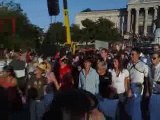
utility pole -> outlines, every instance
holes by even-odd
[[[63,0],[63,5],[64,9],[63,13],[64,11],[64,23],[66,34],[66,44],[71,45],[71,38],[70,29],[69,16],[68,9],[67,0]]]

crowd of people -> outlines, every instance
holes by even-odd
[[[1,52],[0,67],[0,119],[7,120],[47,120],[82,120],[80,119],[89,120],[103,120],[107,119],[124,120],[160,120],[159,108],[160,92],[160,46],[156,45],[157,49],[154,49],[152,54],[142,54],[145,52],[136,47],[127,49],[127,48],[115,50],[103,48],[100,50],[85,51],[77,50],[74,55],[69,51],[67,49],[63,48],[54,56],[39,55],[30,49],[26,51],[22,50],[14,51],[4,50]]]

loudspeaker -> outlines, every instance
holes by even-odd
[[[59,0],[47,0],[48,10],[49,15],[52,16],[57,16],[59,13],[60,12],[59,7]]]

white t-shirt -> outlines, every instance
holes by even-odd
[[[3,67],[5,66],[6,62],[4,60],[0,60],[0,72],[3,71]]]
[[[111,72],[112,76],[112,83],[113,87],[117,89],[117,94],[124,93],[125,91],[125,78],[128,77],[129,77],[129,73],[127,69],[123,69],[122,72],[120,72],[119,76],[117,76],[115,71],[114,68]]]
[[[6,63],[7,62],[6,64],[9,65],[12,60],[13,59],[7,59]]]
[[[133,65],[133,63],[127,65],[129,66],[127,67],[129,71],[130,75],[131,83],[142,83],[142,85],[144,81],[144,77],[148,77],[149,69],[147,65],[141,61],[140,60],[137,64]]]

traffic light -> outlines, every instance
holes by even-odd
[[[59,7],[59,0],[47,0],[48,10],[49,15],[52,16],[57,16],[59,13],[60,12]]]

